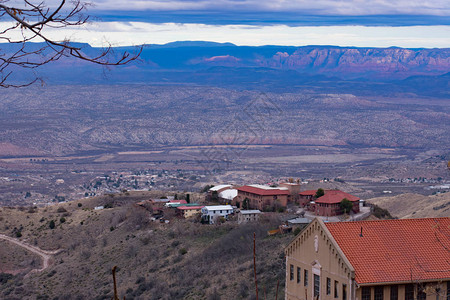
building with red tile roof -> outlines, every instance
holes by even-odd
[[[278,207],[286,207],[289,199],[290,193],[289,189],[286,187],[273,187],[262,185],[248,185],[237,188],[238,194],[233,200],[233,204],[241,208],[249,209],[253,209],[266,210]],[[244,202],[248,201],[248,205]]]
[[[306,207],[308,210],[313,211],[316,215],[321,216],[334,216],[342,214],[342,210],[340,206],[340,202],[344,199],[346,199],[353,203],[352,213],[359,213],[359,204],[360,198],[345,192],[338,190],[324,190],[324,195],[318,198],[315,197],[317,190],[307,190],[299,193],[299,203],[302,207]]]
[[[316,218],[285,248],[287,273],[285,296],[286,300],[300,299],[335,300],[444,300],[450,298],[450,218],[408,219],[328,223]]]

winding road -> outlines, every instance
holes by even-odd
[[[25,243],[15,238],[10,237],[2,234],[0,234],[0,239],[6,240],[30,251],[41,257],[43,262],[42,267],[43,268],[33,270],[29,273],[34,272],[40,272],[46,269],[50,264],[50,260],[52,256],[60,252],[62,250],[49,251],[40,249],[40,248]]]

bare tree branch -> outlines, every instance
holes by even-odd
[[[16,87],[27,86],[42,80],[36,77],[24,83],[16,84],[7,83],[12,74],[22,68],[27,69],[33,69],[57,60],[63,57],[71,57],[103,66],[114,66],[126,64],[137,59],[142,51],[142,46],[138,48],[134,54],[127,52],[123,53],[117,58],[111,45],[101,49],[97,55],[89,56],[84,53],[81,47],[71,44],[69,40],[57,41],[48,36],[48,28],[57,28],[78,27],[86,23],[89,17],[84,15],[88,4],[77,0],[72,1],[68,4],[66,0],[61,0],[58,6],[54,8],[47,7],[44,2],[39,2],[28,0],[23,0],[22,7],[7,5],[9,0],[0,0],[0,21],[7,21],[14,22],[7,28],[0,28],[0,41],[18,46],[12,51],[3,53],[0,47],[0,87]],[[32,46],[27,42],[44,42],[42,47]]]

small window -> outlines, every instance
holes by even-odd
[[[398,300],[398,285],[392,285],[390,288],[390,300]]]
[[[347,286],[346,284],[342,284],[342,299],[345,300],[347,299]]]
[[[414,300],[414,285],[412,284],[409,284],[405,285],[405,300]]]
[[[320,294],[320,276],[315,274],[314,275],[314,298],[318,298]]]
[[[294,267],[291,263],[290,268],[290,280],[292,281],[294,278]]]
[[[447,300],[450,300],[450,281],[447,281]]]
[[[371,300],[371,287],[362,287],[362,300]]]
[[[301,281],[301,268],[299,267],[297,267],[297,283],[300,283]]]
[[[327,277],[327,281],[326,294],[329,295],[331,294],[331,279]]]
[[[338,298],[339,297],[338,292],[338,287],[339,283],[338,281],[334,281],[334,298]]]
[[[384,287],[382,286],[376,286],[374,292],[374,300],[383,300]]]
[[[304,270],[304,286],[308,286],[308,270]]]
[[[447,298],[446,296],[447,300],[450,300],[450,281],[447,281]]]

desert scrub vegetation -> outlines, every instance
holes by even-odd
[[[292,239],[292,235],[268,237],[266,232],[279,224],[278,219],[262,219],[260,223],[241,226],[229,222],[219,225],[204,225],[174,218],[170,224],[162,224],[149,221],[147,212],[126,202],[120,202],[118,197],[113,197],[116,202],[113,208],[96,211],[92,211],[92,203],[83,203],[83,210],[77,204],[65,208],[74,222],[66,221],[62,230],[60,221],[54,229],[49,229],[49,221],[60,220],[62,212],[54,216],[55,208],[31,214],[34,225],[26,231],[32,231],[44,226],[30,242],[44,249],[52,249],[60,248],[64,250],[54,256],[54,263],[43,273],[32,273],[24,279],[20,276],[8,279],[8,286],[0,285],[0,299],[36,299],[36,295],[53,299],[111,299],[113,290],[111,274],[111,268],[115,265],[119,266],[116,273],[119,295],[130,299],[252,299],[255,293],[253,283],[253,233],[256,233],[257,275],[261,294],[265,287],[268,300],[275,298],[277,280],[280,280],[279,299],[284,294],[284,259],[283,248]],[[21,281],[23,291],[10,288]],[[18,228],[20,222],[11,222],[10,226]],[[42,285],[46,287],[44,295]]]

